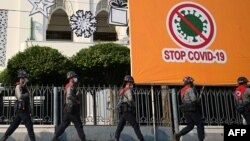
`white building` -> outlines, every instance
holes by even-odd
[[[51,2],[55,4],[48,9],[48,17],[44,16],[42,13],[38,13],[31,15],[30,14],[34,6],[27,0],[1,0],[0,3],[0,70],[6,68],[8,59],[20,51],[23,51],[24,49],[34,45],[48,46],[59,50],[64,55],[69,57],[73,55],[81,49],[86,48],[98,42],[103,41],[113,41],[124,44],[128,44],[127,26],[116,26],[108,24],[109,8],[109,0],[44,0],[47,2]],[[71,28],[70,23],[70,16],[77,13],[75,12],[79,10],[91,11],[96,18],[97,22],[97,29],[93,36],[89,38],[77,37]],[[44,7],[44,4],[38,2],[37,5],[39,8]]]

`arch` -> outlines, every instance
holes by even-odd
[[[109,8],[109,0],[101,0],[97,3],[96,7],[96,11],[95,14],[97,15],[102,11],[107,11],[108,13],[109,9],[108,6]]]
[[[108,12],[104,10],[102,11],[101,11],[96,15],[97,25],[96,24],[97,28],[97,29],[95,33],[94,32],[93,40],[96,41],[117,41],[117,32],[116,34],[115,26],[111,25],[108,24]]]
[[[51,15],[49,19],[49,22],[47,26],[46,35],[46,40],[68,40],[73,41],[73,36],[69,20],[67,13],[66,13],[64,8],[60,7],[58,7],[53,10]]]

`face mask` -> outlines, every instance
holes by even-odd
[[[25,77],[24,84],[26,84],[30,81],[26,78]]]
[[[130,84],[130,88],[133,88],[135,86],[132,84]]]
[[[75,78],[73,79],[74,83],[77,83],[79,81],[77,80],[79,79]]]

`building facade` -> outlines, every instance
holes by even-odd
[[[1,34],[0,37],[1,41],[0,48],[0,70],[6,68],[8,59],[17,53],[33,45],[48,46],[59,50],[64,55],[69,57],[73,55],[83,48],[87,48],[96,43],[110,41],[123,44],[128,45],[128,36],[127,34],[128,26],[117,26],[108,24],[109,10],[109,0],[39,0],[15,0],[9,0],[7,1],[0,1],[0,30]],[[71,27],[70,21],[70,17],[79,10],[90,11],[97,21],[96,25],[96,30],[90,38],[81,37],[77,37]],[[47,11],[47,16],[40,12],[32,13],[35,7],[30,1],[35,1],[36,10]],[[43,1],[49,3],[53,3],[53,5],[45,9],[46,6]]]

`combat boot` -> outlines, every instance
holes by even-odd
[[[173,137],[173,141],[180,141],[180,134],[176,133],[178,134],[174,133]]]
[[[37,141],[36,140],[35,138],[33,138],[29,140],[33,141]]]
[[[0,140],[1,141],[6,141],[8,137],[9,136],[4,135]]]
[[[87,141],[85,137],[84,139],[81,139],[81,141]]]
[[[52,140],[53,141],[59,141],[58,137],[54,136]]]

